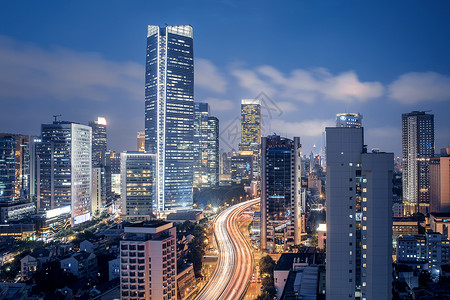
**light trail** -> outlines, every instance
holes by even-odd
[[[259,202],[259,198],[237,204],[228,208],[219,214],[214,223],[214,232],[219,251],[219,262],[213,274],[208,282],[196,298],[198,300],[211,300],[215,299],[222,300],[236,300],[242,298],[250,281],[253,267],[253,254],[249,245],[240,231],[239,231],[237,219],[242,212]]]

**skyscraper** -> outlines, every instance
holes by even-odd
[[[259,147],[261,140],[261,101],[258,99],[241,99],[241,141],[239,145],[239,151],[259,151]]]
[[[430,173],[430,213],[450,212],[450,148],[441,149],[441,153],[440,157],[435,157],[431,158],[429,163]]]
[[[121,208],[124,219],[133,220],[148,220],[152,218],[155,201],[155,173],[156,155],[154,154],[138,152],[123,152],[121,155],[121,190],[123,191],[121,194]]]
[[[429,213],[430,194],[429,193],[429,159],[434,156],[434,115],[421,111],[412,111],[414,112],[402,114],[402,154],[403,176],[403,201],[405,205],[405,210],[407,214],[411,214],[415,212],[420,212],[425,214]]]
[[[362,116],[358,113],[341,113],[336,115],[336,127],[352,127],[357,128],[361,127]]]
[[[218,184],[219,147],[219,121],[217,118],[210,115],[209,106],[207,103],[194,103],[194,141],[193,145],[194,163],[194,187],[209,187]]]
[[[157,155],[156,177],[157,195],[156,207],[158,211],[184,209],[193,207],[193,120],[194,72],[193,49],[193,28],[189,25],[169,26],[163,27],[148,25],[145,85],[145,150]]]
[[[41,142],[36,142],[36,156],[37,206],[38,210],[43,211],[71,205],[71,216],[72,224],[78,224],[91,219],[91,183],[92,175],[91,140],[92,128],[87,126],[71,122],[59,121],[54,121],[53,124],[42,124],[41,131]]]
[[[106,162],[107,138],[107,131],[106,133],[107,122],[104,117],[98,117],[97,120],[89,122],[89,125],[92,129],[92,166],[95,167],[101,166],[105,166]]]
[[[262,138],[261,149],[262,178],[261,179],[261,248],[273,252],[280,250],[287,250],[287,246],[299,244],[301,240],[301,214],[302,214],[300,202],[301,174],[301,149],[300,138],[295,136],[293,140],[274,135]]]
[[[29,144],[29,136],[25,135],[0,133],[0,203],[12,203],[29,198],[30,182],[30,167]]]
[[[327,186],[326,210],[327,230],[327,243],[326,294],[328,299],[391,299],[392,277],[392,191],[393,153],[367,153],[364,146],[363,127],[346,127],[326,128]]]
[[[144,152],[145,152],[145,131],[138,131],[137,134],[137,151]]]

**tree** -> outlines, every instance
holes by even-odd
[[[273,273],[275,266],[275,262],[272,258],[271,256],[267,255],[263,257],[262,257],[259,264],[261,274],[266,274],[266,276],[273,277]]]
[[[425,270],[424,270],[419,274],[418,283],[419,283],[419,287],[425,287],[429,284],[428,283],[432,282],[431,275],[429,271]]]

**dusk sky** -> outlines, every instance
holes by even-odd
[[[265,135],[275,132],[285,136],[300,136],[305,155],[318,143],[325,127],[334,125],[336,112],[358,112],[362,114],[368,148],[377,147],[401,156],[401,114],[415,110],[430,110],[435,115],[436,151],[450,145],[450,1],[208,1],[1,1],[0,6],[0,132],[7,132],[39,135],[41,123],[51,123],[53,114],[63,114],[61,119],[86,124],[100,115],[108,118],[108,148],[116,151],[136,150],[136,131],[144,129],[144,72],[147,24],[166,25],[190,24],[194,27],[195,101],[210,103],[212,115],[219,117],[221,132],[240,114],[240,98],[254,98],[263,91],[280,110],[266,118]],[[233,144],[226,131],[221,138]]]

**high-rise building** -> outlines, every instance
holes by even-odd
[[[193,183],[194,187],[198,187],[207,186],[208,180],[207,173],[208,151],[208,119],[210,115],[210,111],[208,103],[200,103],[194,102],[194,130],[193,149],[194,163],[193,178]]]
[[[134,151],[132,152],[125,152],[121,153],[121,210],[123,218],[130,220],[147,220],[151,219],[153,214],[155,201],[155,175],[156,155],[153,154]]]
[[[241,141],[239,145],[239,151],[254,151],[258,152],[261,141],[261,101],[258,99],[241,99]]]
[[[366,153],[363,136],[363,128],[355,126],[353,127],[344,127],[326,128],[326,138],[327,176],[326,187],[327,195],[326,200],[327,242],[326,294],[328,299],[391,299],[392,281],[392,219],[392,196],[393,154],[380,152],[374,153]]]
[[[146,151],[157,155],[156,177],[157,195],[156,207],[158,211],[192,208],[193,202],[193,123],[194,71],[193,48],[193,29],[191,25],[167,26],[162,28],[148,25],[145,88],[145,145]]]
[[[243,153],[245,154],[234,153],[231,157],[231,181],[236,184],[250,185],[253,175],[253,154]]]
[[[341,113],[336,115],[336,127],[349,127],[360,128],[361,126],[363,116],[358,113]]]
[[[138,131],[137,134],[137,151],[141,152],[145,152],[145,131]]]
[[[105,167],[92,167],[92,179],[91,202],[91,215],[97,217],[105,210],[107,197],[106,196],[106,176]]]
[[[25,200],[29,200],[30,185],[30,161],[29,136],[25,135],[0,133],[0,203],[12,203]]]
[[[107,130],[106,132],[107,122],[104,117],[98,117],[97,120],[89,122],[89,126],[92,128],[92,163],[93,167],[101,166],[105,166],[106,162],[107,138]]]
[[[441,213],[446,212],[450,213],[450,148],[445,148],[441,150],[441,157],[435,157],[431,158],[429,162],[430,182],[430,213]]]
[[[219,122],[218,118],[210,116],[212,117],[208,117],[208,137],[207,160],[207,166],[208,182],[208,186],[217,186],[219,183],[219,154],[220,156],[219,149]]]
[[[434,156],[434,115],[421,111],[412,111],[414,112],[402,114],[402,154],[403,176],[403,201],[405,205],[406,214],[412,214],[415,212],[420,212],[425,214],[429,213],[430,194],[429,191],[429,159]]]
[[[294,137],[293,140],[281,137],[277,135],[267,136],[262,138],[261,147],[261,164],[262,168],[261,189],[261,231],[260,236],[262,249],[272,252],[286,250],[288,246],[300,244],[301,240],[301,219],[302,211],[300,203],[301,155],[301,146],[299,137]]]
[[[71,220],[72,224],[78,224],[91,219],[92,162],[91,151],[92,127],[71,122],[59,121],[54,121],[53,124],[42,124],[41,129],[41,141],[36,143],[36,165],[37,197],[37,208],[41,211],[45,211],[71,205]]]
[[[129,226],[124,227],[124,237],[120,244],[120,292],[122,300],[141,299],[147,300],[154,299],[177,300],[177,295],[176,286],[177,266],[176,261],[177,257],[176,252],[176,228],[171,223],[163,221],[151,221],[146,223],[139,223]]]

